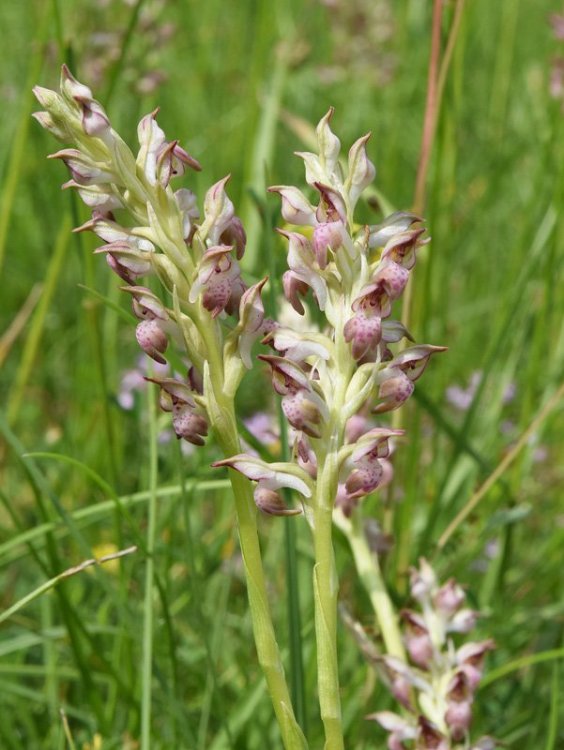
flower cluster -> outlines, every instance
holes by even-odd
[[[312,201],[295,186],[274,186],[269,189],[282,197],[281,213],[287,225],[280,233],[286,241],[288,270],[283,275],[283,291],[297,314],[304,315],[304,298],[308,296],[326,318],[323,330],[274,326],[263,341],[273,347],[275,354],[260,357],[270,366],[274,390],[282,397],[282,410],[296,433],[294,456],[304,482],[316,477],[319,465],[325,461],[328,445],[339,467],[331,487],[332,499],[348,514],[360,498],[379,488],[389,474],[383,461],[390,451],[389,441],[402,433],[379,426],[357,434],[354,443],[346,440],[346,426],[361,410],[371,408],[376,415],[398,408],[412,395],[415,381],[421,376],[432,354],[444,348],[426,345],[411,346],[393,354],[390,346],[411,335],[399,321],[391,319],[393,304],[401,296],[415,263],[418,249],[427,242],[418,216],[398,211],[378,226],[357,226],[354,222],[354,209],[364,189],[372,182],[376,172],[366,153],[367,134],[356,141],[349,151],[346,171],[340,160],[340,141],[330,128],[331,108],[316,128],[320,153],[298,153],[305,163],[306,180],[316,198]],[[243,459],[235,455],[230,465],[253,479],[253,472],[245,472]],[[271,508],[283,507],[278,500]]]
[[[393,656],[383,656],[393,695],[408,713],[403,717],[388,711],[379,712],[370,716],[389,732],[388,743],[389,750],[405,750],[410,747],[419,750],[451,750],[455,748],[470,748],[474,750],[493,750],[494,744],[490,738],[483,738],[476,744],[470,745],[469,736],[474,695],[482,675],[485,654],[494,647],[493,641],[470,642],[456,648],[452,639],[453,634],[467,634],[474,626],[477,614],[464,606],[465,596],[460,586],[452,579],[440,586],[432,569],[425,560],[421,560],[419,569],[411,572],[411,593],[418,605],[417,610],[403,610],[402,617],[409,663]]]
[[[46,110],[35,114],[36,119],[59,140],[75,146],[58,151],[51,156],[64,161],[72,177],[63,187],[77,190],[84,203],[92,210],[92,218],[75,231],[92,231],[105,243],[94,252],[104,254],[110,268],[127,284],[122,289],[131,295],[134,316],[139,320],[135,335],[142,350],[159,364],[166,364],[166,353],[171,339],[186,361],[187,377],[183,380],[170,378],[152,380],[161,387],[161,407],[173,413],[173,426],[178,437],[200,446],[207,431],[208,396],[203,385],[205,364],[211,359],[209,338],[219,350],[225,345],[222,380],[229,380],[234,392],[242,374],[242,366],[250,367],[250,348],[263,334],[264,311],[261,300],[262,281],[248,289],[241,278],[239,262],[245,250],[246,239],[244,229],[225,190],[228,176],[207,190],[201,219],[196,194],[185,188],[172,190],[171,181],[189,169],[200,170],[200,164],[176,141],[168,141],[156,120],[157,110],[141,118],[138,128],[139,149],[135,156],[113,128],[101,104],[94,99],[89,88],[78,82],[64,65],[62,70],[60,94],[37,86],[33,92]],[[156,275],[169,293],[169,304],[147,287],[138,285],[139,278]],[[220,321],[230,316],[237,322],[228,332],[218,328]],[[121,213],[129,224],[115,217]]]

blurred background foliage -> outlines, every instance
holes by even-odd
[[[134,146],[137,120],[158,105],[161,126],[201,161],[204,171],[183,181],[199,194],[227,172],[231,173],[230,194],[249,229],[248,274],[264,276],[271,251],[280,274],[285,260],[270,226],[278,201],[264,198],[265,184],[303,184],[302,162],[290,154],[305,147],[300,136],[333,105],[334,127],[345,146],[370,129],[369,154],[377,166],[381,205],[363,206],[363,220],[376,223],[384,203],[407,210],[413,202],[425,104],[432,4],[418,0],[286,0],[279,2],[69,0],[64,3],[3,3],[0,12],[0,177],[0,428],[0,598],[4,610],[46,580],[82,560],[138,543],[138,553],[68,580],[0,625],[0,748],[65,748],[117,748],[138,748],[144,568],[150,430],[147,391],[127,389],[123,374],[141,366],[125,303],[90,237],[69,233],[88,216],[59,186],[66,178],[62,165],[44,161],[55,145],[31,119],[33,83],[55,88],[64,59],[107,107],[114,126]],[[411,329],[417,341],[448,345],[450,351],[431,365],[404,417],[408,438],[395,454],[396,476],[391,490],[366,502],[393,544],[384,562],[398,604],[405,601],[406,570],[422,554],[432,559],[442,577],[454,575],[466,585],[471,603],[483,611],[479,636],[494,636],[499,648],[489,659],[492,680],[480,691],[474,727],[522,750],[561,747],[564,606],[562,568],[564,525],[561,404],[548,402],[561,384],[564,367],[563,292],[564,189],[563,48],[555,0],[466,0],[437,124],[424,213],[432,240],[416,267]],[[228,489],[208,465],[217,457],[212,445],[186,456],[170,438],[166,417],[159,424],[159,487],[153,678],[153,749],[238,748],[252,750],[279,745],[253,650]],[[383,730],[361,718],[388,701],[344,626],[340,646],[348,748],[382,747]],[[263,540],[282,646],[287,642],[282,520],[263,520]],[[294,520],[298,534],[306,692],[315,691],[309,539],[301,521]],[[512,461],[443,548],[436,540],[476,490],[511,452],[534,420],[538,419]],[[343,603],[367,629],[371,616],[344,544],[337,534]],[[269,406],[269,387],[259,367],[242,391],[241,411],[246,417]],[[308,720],[312,748],[320,746],[319,722],[311,699]],[[457,5],[452,0],[443,5],[443,45]],[[61,706],[69,719],[67,737],[59,712]],[[493,679],[512,663],[510,674]]]

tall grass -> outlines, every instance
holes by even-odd
[[[253,226],[248,271],[259,276],[282,268],[282,248],[271,235],[271,203],[256,209],[264,183],[299,183],[302,165],[287,155],[302,148],[299,131],[288,122],[316,122],[331,103],[343,141],[371,128],[371,155],[378,168],[378,188],[394,207],[412,205],[423,123],[431,30],[431,4],[406,0],[390,3],[393,25],[390,37],[376,15],[357,27],[344,48],[331,9],[311,0],[278,3],[112,4],[101,10],[85,0],[62,4],[5,3],[2,8],[2,74],[0,252],[1,469],[0,552],[1,610],[7,610],[54,577],[86,560],[137,545],[138,552],[74,575],[14,612],[0,627],[0,748],[70,748],[59,710],[64,709],[75,747],[122,748],[257,749],[276,746],[277,736],[253,649],[229,490],[208,465],[217,458],[213,446],[187,456],[156,438],[163,427],[140,392],[129,411],[116,400],[122,375],[139,357],[114,282],[91,253],[91,240],[68,237],[68,227],[82,220],[81,209],[59,190],[64,170],[43,160],[53,144],[29,120],[32,81],[55,86],[61,60],[72,56],[77,74],[87,81],[94,33],[120,31],[127,42],[107,69],[99,91],[111,92],[110,113],[129,136],[140,116],[160,104],[162,124],[203,163],[202,187],[231,171],[234,199]],[[561,461],[562,401],[554,398],[564,373],[563,284],[564,112],[548,91],[549,64],[560,51],[548,24],[551,2],[467,0],[445,85],[428,172],[425,214],[433,242],[417,267],[411,318],[414,337],[450,347],[404,417],[410,441],[395,454],[395,484],[385,501],[378,495],[367,502],[396,542],[384,565],[398,602],[405,596],[407,567],[421,554],[432,558],[440,573],[465,582],[471,603],[486,613],[479,629],[498,643],[477,702],[476,729],[521,750],[559,748],[564,740],[562,717],[564,487]],[[271,598],[287,661],[304,668],[293,689],[310,695],[315,685],[308,537],[296,524],[296,539],[288,542],[281,521],[264,519],[262,527]],[[383,731],[360,718],[386,701],[354,641],[343,626],[340,649],[347,746],[357,750],[384,745]],[[341,598],[364,625],[370,626],[370,606],[357,579],[344,540],[338,539],[338,563],[343,573]],[[287,543],[295,546],[293,581],[297,586],[301,616],[301,646],[288,634],[285,551]],[[267,383],[254,373],[243,390],[240,409],[248,416],[267,401]],[[145,58],[169,76],[154,93],[138,94],[133,84]],[[470,408],[460,412],[446,397],[449,386],[465,387],[476,370],[482,374]],[[171,39],[151,48],[145,18],[175,26]],[[320,746],[319,717],[303,702],[312,747]],[[470,502],[472,508],[442,546],[437,540]],[[378,58],[370,59],[358,39],[372,34]],[[375,83],[374,66],[391,65],[390,81]],[[441,38],[444,46],[454,5],[445,9]],[[354,1],[367,15],[371,4]]]

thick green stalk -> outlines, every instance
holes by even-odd
[[[283,665],[274,630],[267,593],[266,583],[258,535],[255,504],[250,483],[246,478],[235,472],[230,472],[236,511],[240,544],[243,558],[254,637],[259,661],[265,677],[286,750],[305,750],[307,743],[294,716],[291,699],[285,677]],[[233,407],[225,406],[219,424],[212,417],[212,427],[221,446],[227,456],[233,455],[240,451],[239,439],[236,430],[224,430],[228,423],[235,425],[235,419]],[[210,409],[210,417],[214,413]]]
[[[337,485],[338,471],[336,452],[329,450],[320,464],[321,470],[318,476],[314,512],[314,540],[315,558],[314,577],[315,625],[316,633],[319,699],[321,715],[325,731],[325,750],[344,750],[342,728],[337,654],[337,611],[338,579],[336,571],[332,540],[333,508]]]
[[[269,693],[280,729],[285,750],[307,750],[308,744],[295,718],[291,700],[272,620],[258,535],[257,512],[252,493],[252,487],[247,479],[233,470],[230,477],[233,490],[238,527],[238,532],[245,572],[253,631],[259,662],[265,676]],[[206,396],[210,425],[219,444],[226,456],[231,456],[240,452],[241,448],[238,433],[233,399],[225,396],[223,368],[218,349],[220,344],[219,338],[213,335],[213,329],[202,330],[209,355],[209,378]]]
[[[337,651],[337,621],[338,583],[332,539],[333,529],[333,512],[338,483],[339,469],[338,450],[342,446],[345,426],[343,412],[346,392],[352,375],[350,349],[343,338],[344,317],[350,303],[343,297],[335,304],[336,323],[335,330],[334,389],[333,398],[329,405],[330,417],[324,434],[320,440],[322,448],[317,451],[318,475],[313,510],[313,527],[315,558],[314,577],[315,625],[316,629],[318,684],[320,709],[325,731],[325,750],[344,750],[341,714]]]

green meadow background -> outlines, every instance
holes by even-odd
[[[266,184],[303,184],[302,161],[292,156],[331,104],[336,108],[333,124],[345,147],[369,129],[380,198],[362,208],[364,221],[377,223],[386,207],[408,210],[412,206],[425,107],[432,9],[430,0],[338,0],[117,2],[119,1],[2,2],[0,15],[0,612],[0,749],[138,749],[142,715],[151,716],[151,742],[141,750],[258,750],[281,747],[254,652],[231,501],[225,475],[209,467],[219,456],[212,445],[184,456],[176,442],[159,437],[169,421],[154,408],[155,392],[135,391],[128,409],[120,398],[124,373],[138,366],[139,354],[126,301],[90,237],[70,233],[88,214],[60,185],[67,177],[62,164],[44,159],[59,147],[31,118],[33,84],[55,88],[63,60],[106,106],[114,125],[134,147],[137,120],[159,105],[159,124],[202,162],[203,171],[182,181],[198,193],[231,172],[230,194],[250,233],[245,266],[250,277],[282,272],[285,254],[271,231],[279,201],[263,192]],[[430,365],[403,416],[409,439],[396,451],[394,487],[366,506],[395,542],[383,561],[395,601],[407,605],[407,569],[424,554],[443,578],[454,576],[465,585],[471,605],[482,611],[475,638],[493,637],[497,644],[476,702],[473,735],[490,734],[518,750],[553,750],[564,747],[563,405],[556,396],[564,372],[563,286],[564,108],[555,77],[564,42],[556,40],[548,18],[560,9],[556,0],[466,0],[445,84],[428,175],[424,214],[432,241],[416,265],[411,330],[416,340],[450,347]],[[311,748],[323,746],[315,696],[310,541],[302,519],[264,519],[260,522],[273,608],[284,654],[288,651],[287,578],[283,524],[293,523],[297,537],[297,579],[300,585],[303,678],[297,677]],[[392,705],[344,624],[339,641],[347,747],[356,750],[385,747],[385,733],[364,715]],[[342,602],[375,638],[369,604],[356,577],[345,543],[336,531]],[[239,408],[245,418],[270,405],[270,388],[259,367],[244,387]],[[84,570],[26,601],[38,587],[80,562],[134,546],[138,550],[114,562]],[[458,3],[450,1],[443,10],[442,43],[445,48]],[[463,508],[471,510],[443,546],[437,541]],[[147,555],[148,516],[156,522],[155,553]],[[151,565],[157,578],[154,592],[144,588]]]

